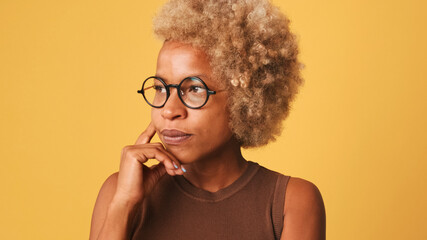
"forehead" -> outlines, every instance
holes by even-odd
[[[213,84],[212,79],[212,71],[208,57],[202,50],[195,48],[190,45],[177,42],[167,41],[164,44],[158,55],[157,64],[156,75],[168,82],[177,82],[187,77],[194,76],[198,76],[201,78],[207,83]]]

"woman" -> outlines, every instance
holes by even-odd
[[[294,35],[290,33],[287,18],[266,0],[191,1],[173,0],[165,5],[155,20],[155,33],[165,41],[158,57],[156,75],[145,80],[140,91],[146,101],[152,108],[150,124],[133,145],[124,147],[121,158],[120,169],[106,180],[101,189],[93,213],[90,239],[325,239],[325,214],[322,198],[316,186],[303,179],[291,178],[267,169],[243,158],[240,149],[265,145],[279,134],[282,121],[289,113],[289,105],[302,81],[299,72],[298,51]],[[156,159],[160,163],[150,168],[143,164],[149,159]],[[151,138],[157,133],[162,143],[151,143]]]

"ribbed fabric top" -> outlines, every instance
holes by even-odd
[[[267,169],[254,162],[248,161],[248,166],[242,175],[230,185],[216,192],[210,192],[196,187],[182,176],[174,176],[164,175],[150,194],[145,200],[134,225],[133,240],[142,239],[207,239],[279,239],[283,224],[283,211],[285,192],[289,177]]]
[[[231,184],[225,188],[221,189],[216,192],[210,192],[203,189],[198,188],[193,185],[184,177],[179,175],[174,178],[175,182],[182,191],[185,194],[189,197],[199,201],[214,202],[221,201],[231,196],[240,190],[249,182],[259,169],[258,163],[248,162],[248,166],[242,175],[236,180]]]

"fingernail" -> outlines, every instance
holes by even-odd
[[[178,169],[178,167],[174,161],[173,163],[173,167],[174,165],[175,169]]]
[[[183,167],[185,166],[181,166],[182,171],[185,173],[186,171],[187,170]]]

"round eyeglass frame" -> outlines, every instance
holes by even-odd
[[[166,84],[164,80],[162,78],[154,76],[151,76],[144,80],[144,81],[140,90],[136,92],[139,93],[143,95],[144,99],[151,107],[158,108],[163,108],[170,96],[170,88],[176,88],[177,90],[178,96],[181,102],[187,107],[191,109],[199,109],[203,107],[207,102],[209,98],[210,95],[214,95],[217,92],[209,89],[204,81],[198,77],[192,76],[194,77],[187,77],[182,80],[179,84]],[[189,105],[184,102],[180,93],[182,83],[188,79],[194,80],[198,81],[203,84],[203,85],[206,89],[207,93],[205,102],[200,106],[196,107],[189,106]],[[146,82],[153,78],[158,80],[165,86],[167,95],[164,103],[160,106],[156,106],[151,104],[147,99],[144,93],[144,86]]]

